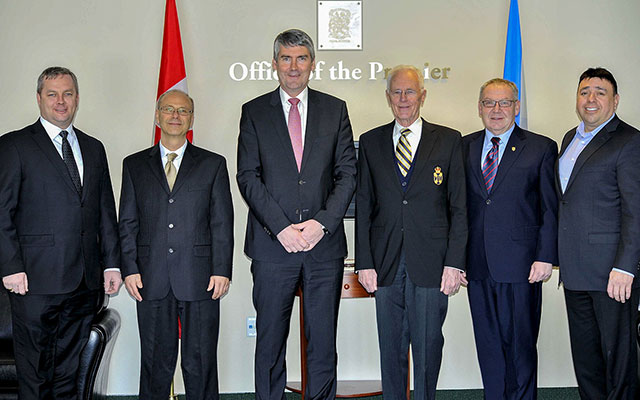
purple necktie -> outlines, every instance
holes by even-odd
[[[497,173],[498,163],[499,148],[500,138],[496,137],[491,138],[492,146],[485,159],[482,167],[482,171],[488,194],[489,192],[490,194]]]
[[[298,108],[299,99],[295,98],[291,98],[287,101],[291,102],[291,106],[288,117],[288,128],[298,170],[300,171],[303,152],[302,132],[301,123],[301,117]]]

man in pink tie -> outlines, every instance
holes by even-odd
[[[285,355],[291,312],[297,287],[302,287],[304,294],[304,330],[308,339],[306,399],[334,399],[336,392],[336,327],[343,272],[343,259],[348,254],[342,220],[355,188],[356,163],[352,132],[345,101],[308,88],[309,77],[315,66],[313,41],[305,32],[293,29],[281,33],[275,38],[272,68],[277,72],[280,87],[243,105],[238,144],[237,179],[240,190],[249,208],[244,251],[252,260],[251,267],[254,281],[253,300],[257,313],[257,337],[255,361],[256,399],[261,400],[283,400],[286,380]]]

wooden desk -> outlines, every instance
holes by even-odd
[[[381,380],[344,380],[337,382],[337,387],[336,398],[349,398],[376,396],[382,394]],[[307,341],[304,332],[303,294],[300,287],[296,294],[300,299],[299,315],[300,321],[300,343],[301,365],[301,381],[291,381],[286,383],[286,388],[293,392],[298,393],[302,395],[302,400],[305,398],[305,390],[307,377],[306,368],[307,359],[306,355]],[[353,270],[354,264],[353,260],[346,260],[341,298],[360,298],[373,297],[373,294],[369,294],[358,281],[358,277]],[[407,399],[410,398],[409,384],[407,387]]]

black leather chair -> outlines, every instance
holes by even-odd
[[[106,399],[108,373],[111,355],[121,324],[120,316],[116,310],[107,308],[109,296],[105,295],[101,300],[99,310],[93,322],[89,340],[81,354],[80,367],[78,373],[79,399],[84,400],[97,399]],[[15,358],[12,339],[11,314],[8,293],[4,288],[0,288],[0,399],[17,399],[17,378],[15,364]]]

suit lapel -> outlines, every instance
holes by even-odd
[[[302,162],[300,171],[302,171],[308,163],[308,159],[310,155],[315,139],[318,135],[318,125],[320,110],[320,105],[317,96],[317,94],[314,90],[308,89],[307,114],[307,122],[305,132],[305,138],[303,152]],[[291,143],[290,146],[292,149]],[[293,155],[293,148],[292,153]]]
[[[555,181],[557,193],[561,196],[563,195],[562,188],[560,183],[559,168],[560,159],[577,133],[576,127],[570,131],[564,136],[560,151],[555,164]]]
[[[98,154],[94,154],[93,149],[90,145],[88,138],[85,134],[78,129],[74,128],[81,152],[83,162],[82,197],[83,201],[86,198],[88,190],[84,190],[95,178],[94,173],[96,172],[94,167],[98,161]]]
[[[434,127],[422,118],[422,133],[418,148],[412,162],[413,166],[412,174],[407,190],[408,193],[414,185],[414,182],[421,181],[419,177],[427,164],[432,150],[437,140]]]
[[[289,164],[297,171],[297,166],[287,125],[284,116],[284,112],[278,87],[274,92],[272,92],[270,103],[271,109],[269,113],[271,119],[274,126],[274,130],[279,140],[281,141],[284,150],[284,155],[288,160]],[[307,116],[308,125],[309,127],[309,113]],[[303,156],[303,162],[304,160],[304,154]]]
[[[32,136],[34,140],[55,169],[60,174],[62,179],[71,190],[75,193],[77,193],[76,189],[72,181],[66,166],[64,162],[41,123],[38,120],[31,128]]]
[[[612,121],[600,130],[579,155],[573,168],[568,182],[564,192],[566,193],[570,188],[575,179],[575,178],[591,155],[593,154],[611,138],[611,134],[617,127],[619,121],[616,116]]]
[[[395,149],[393,143],[393,131],[395,123],[395,120],[382,128],[382,133],[379,138],[380,143],[378,144],[377,149],[380,153],[380,163],[383,167],[382,169],[387,176],[387,180],[393,183],[394,187],[402,194],[402,188],[400,184],[400,181],[396,172],[396,166]]]
[[[158,143],[149,150],[148,155],[147,162],[151,171],[167,194],[170,194],[166,176],[164,171],[162,167],[162,162]]]
[[[526,144],[525,140],[527,135],[516,125],[511,135],[499,164],[494,184],[492,188],[492,192],[496,191],[513,164],[522,152],[522,151]]]
[[[197,159],[197,155],[193,149],[193,146],[189,143],[187,143],[187,146],[183,155],[183,158],[180,164],[180,166],[172,192],[174,194],[182,187],[184,183],[187,179],[190,171],[195,164]]]
[[[473,174],[482,193],[487,197],[488,194],[482,173],[482,165],[483,160],[481,160],[482,150],[484,143],[484,139],[485,131],[483,130],[473,135],[477,135],[471,141],[469,145],[469,159],[468,161]]]

